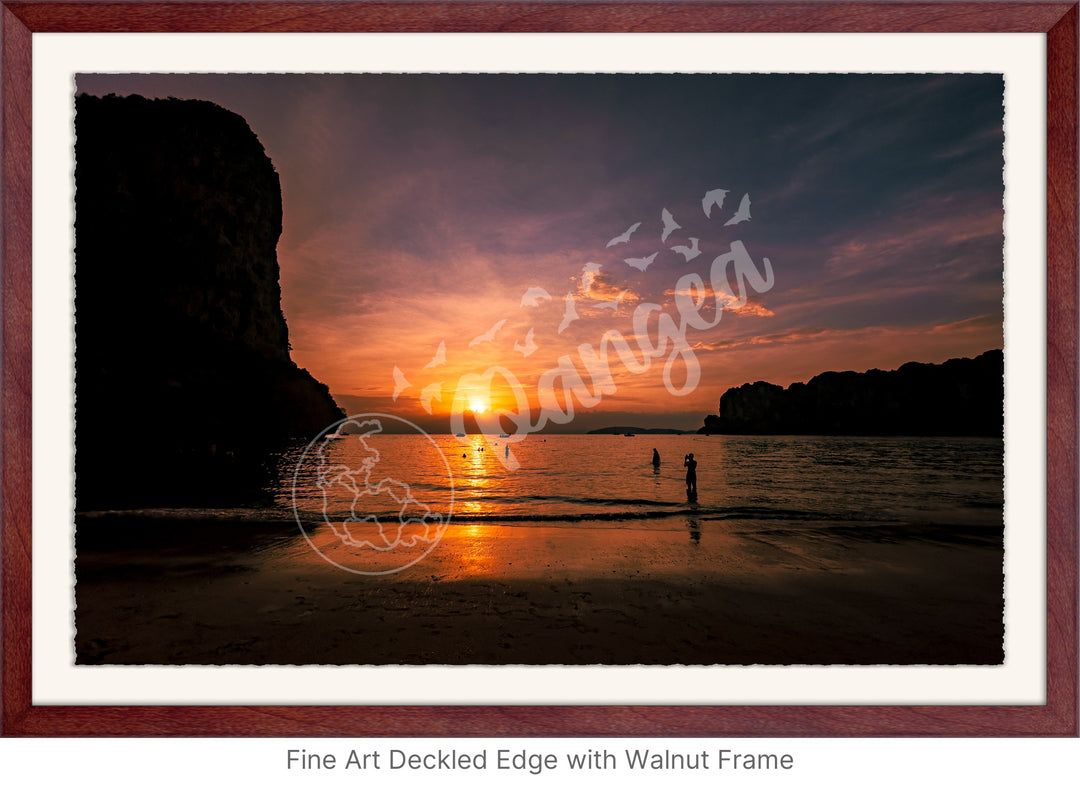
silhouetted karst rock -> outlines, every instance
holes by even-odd
[[[827,372],[814,377],[807,383],[794,383],[787,389],[763,381],[727,390],[720,399],[719,415],[707,416],[699,433],[738,434],[901,435],[910,436],[1003,436],[1003,352],[993,349],[973,359],[951,359],[942,364],[907,363],[895,371]]]
[[[209,102],[80,96],[76,100],[76,492],[78,509],[150,503],[217,501],[248,497],[264,481],[272,453],[292,437],[308,438],[343,415],[324,385],[290,361],[287,326],[281,309],[276,246],[283,224],[278,173],[243,118]]]

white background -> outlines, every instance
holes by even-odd
[[[466,790],[594,789],[616,784],[620,792],[677,788],[681,792],[701,790],[872,790],[878,792],[969,790],[1000,792],[1037,788],[1067,790],[1076,782],[1080,745],[1075,739],[913,739],[655,740],[485,739],[481,740],[241,739],[3,740],[0,744],[0,782],[5,790],[58,789],[60,784],[77,785],[78,792],[175,792],[235,790],[281,791],[391,789]],[[363,771],[339,769],[319,772],[285,770],[288,748],[337,754],[342,765],[350,752],[387,751],[394,747],[413,752],[433,751],[438,747],[475,753],[487,748],[490,766],[498,748],[545,753],[605,748],[621,757],[627,747],[695,751],[727,748],[737,752],[791,754],[795,765],[789,771],[546,771],[538,776],[509,771]]]
[[[1007,71],[1008,108],[1021,107],[1028,131],[1041,129],[1042,36],[939,35],[781,36],[649,36],[650,48],[642,47],[645,36],[574,36],[556,44],[553,36],[379,36],[359,47],[355,37],[322,36],[316,45],[304,36],[64,36],[35,34],[35,282],[42,267],[70,266],[70,204],[39,211],[41,150],[37,136],[48,116],[38,102],[56,102],[55,87],[67,92],[59,133],[70,129],[70,93],[75,71],[343,71],[552,70],[552,51],[562,71]],[[786,789],[796,785],[909,790],[916,782],[1003,790],[1074,775],[1078,750],[1076,740],[714,740],[695,742],[693,748],[793,754],[795,770],[766,772],[695,771],[546,772],[538,776],[508,771],[423,772],[285,771],[285,753],[289,747],[347,755],[350,749],[373,750],[373,741],[347,740],[37,740],[0,743],[0,785],[14,789],[70,781],[90,789],[186,789],[197,782],[215,789],[242,782],[266,789],[320,788],[353,789],[373,783],[480,788],[563,785],[575,788],[613,781],[633,789],[672,781],[687,789]],[[68,569],[69,542],[62,536],[51,555],[37,528],[62,524],[65,505],[53,489],[50,501],[62,520],[44,519],[35,496],[35,700],[117,699],[116,695],[142,684],[131,669],[91,678],[77,675],[50,691],[37,663],[53,662],[50,673],[70,670],[70,596],[57,596],[53,571],[39,574],[38,562],[52,559]],[[1027,659],[1014,700],[1030,700],[1038,660],[1031,648],[1041,643],[1040,541],[1010,541],[1010,579],[1019,583],[1009,616],[1010,657]],[[38,298],[51,296],[62,312],[69,293],[35,288],[34,416],[68,414],[69,372],[51,363],[70,358],[70,335]],[[1014,319],[1041,315],[1042,283],[1007,277],[1007,382],[1044,382],[1041,323]],[[1041,392],[1015,393],[1009,396],[1036,406],[1033,431],[1012,432],[1011,437],[1036,438],[1029,447],[1010,444],[1006,479],[1015,496],[1006,500],[1030,526],[1041,513]],[[561,754],[571,749],[645,747],[689,751],[688,741],[633,740],[441,741],[427,745],[386,739],[381,748],[486,750],[492,757],[500,746]],[[1037,209],[1024,220],[1038,229],[1044,202],[1039,164],[1008,173],[1005,178],[1012,199],[1030,194]],[[35,429],[35,482],[46,480],[36,468],[47,459],[65,470],[63,446],[70,444],[70,427],[56,421],[57,437]],[[781,696],[836,700],[844,695],[844,681],[859,678],[835,671],[829,692],[794,680]],[[1008,224],[1018,216],[1007,207],[1007,244],[1028,245],[1007,253],[1007,259],[1041,253],[1037,232]],[[947,689],[962,701],[964,680],[954,679],[919,688],[921,697]],[[199,700],[228,691],[243,696],[232,683],[197,687]],[[145,682],[146,695],[164,695],[160,677]],[[307,692],[330,703],[340,686]],[[884,695],[879,680],[871,680],[875,695],[904,696],[903,685]],[[181,700],[193,700],[190,689],[168,685]],[[993,699],[985,689],[967,692],[968,700]],[[63,165],[61,191],[70,189],[70,165]],[[1040,154],[1040,135],[1023,152]],[[257,684],[248,701],[266,701]],[[520,690],[521,680],[508,679],[506,690]],[[64,230],[58,237],[47,226],[50,219]],[[297,679],[310,680],[311,671],[298,670]],[[660,56],[643,60],[644,50]]]
[[[34,280],[50,286],[33,290],[34,701],[38,703],[513,704],[757,704],[1040,703],[1043,695],[1044,559],[1041,527],[1044,523],[1045,397],[1044,268],[1030,263],[1044,261],[1044,49],[1038,35],[650,34],[607,35],[269,34],[164,35],[40,34],[34,36]],[[73,86],[75,73],[122,71],[562,71],[774,72],[851,70],[856,67],[871,72],[997,72],[1005,75],[1006,564],[1006,663],[998,667],[704,667],[669,669],[654,667],[440,667],[322,668],[75,667],[73,663],[73,486],[59,486],[71,473],[73,422],[71,286],[72,256]]]

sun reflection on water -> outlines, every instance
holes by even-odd
[[[451,538],[440,549],[449,556],[445,559],[449,562],[443,569],[450,569],[455,576],[468,577],[490,575],[500,561],[495,546],[498,539],[499,528],[491,525],[452,525],[446,538]]]
[[[485,511],[484,495],[496,487],[494,478],[502,473],[502,466],[496,458],[496,448],[488,448],[483,438],[478,436],[471,438],[468,446],[462,452],[461,457],[454,460],[457,464],[452,465],[456,484],[460,492],[466,494],[455,506],[455,511],[459,514],[477,514]]]

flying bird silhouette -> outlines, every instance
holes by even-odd
[[[493,341],[496,334],[505,323],[505,319],[498,322],[485,333],[478,336],[469,342],[468,346],[471,347],[478,344]]]
[[[678,245],[672,246],[671,249],[677,253],[684,256],[686,263],[702,254],[699,248],[699,239],[694,237],[689,237],[691,244],[690,246]]]
[[[681,228],[681,226],[677,224],[668,209],[664,208],[662,211],[662,220],[664,225],[661,236],[661,241],[664,242],[671,233],[676,230]]]
[[[544,289],[540,287],[530,287],[523,296],[521,302],[521,307],[538,307],[541,301],[552,299],[551,295]]]
[[[653,262],[658,254],[658,252],[655,252],[651,255],[644,258],[630,258],[624,259],[625,263],[634,268],[638,269],[644,273],[648,267]]]
[[[607,243],[606,247],[610,247],[619,244],[623,244],[629,242],[631,235],[640,227],[641,223],[637,222],[631,226],[622,234],[613,238]]]
[[[442,401],[442,388],[443,382],[439,381],[428,385],[421,390],[420,401],[422,406],[428,414],[432,414],[431,401]]]
[[[526,336],[524,344],[517,342],[514,343],[514,350],[521,353],[524,357],[528,357],[540,347],[533,342],[534,334],[534,329],[531,327]]]
[[[571,323],[579,318],[576,310],[573,292],[568,292],[565,298],[565,310],[563,318],[558,328],[558,334],[561,334]]]
[[[734,225],[751,219],[750,212],[750,199],[748,194],[744,194],[742,198],[738,209],[731,219],[724,224],[725,226]]]
[[[724,200],[729,191],[722,189],[714,189],[706,192],[702,200],[702,208],[704,213],[707,218],[711,218],[711,211],[714,204],[717,209],[723,208]]]
[[[398,366],[394,366],[393,374],[395,385],[395,389],[393,393],[393,400],[396,401],[401,392],[412,386]]]
[[[614,312],[618,312],[619,305],[622,300],[629,290],[624,290],[613,300],[594,303],[594,308],[606,309],[610,309]]]
[[[423,367],[425,369],[433,368],[443,364],[446,362],[445,350],[446,352],[445,342],[441,341],[437,350],[432,360]]]

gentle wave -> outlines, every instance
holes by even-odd
[[[685,506],[681,508],[628,511],[624,510],[617,511],[553,513],[457,512],[452,515],[451,522],[460,523],[566,523],[639,521],[668,518],[691,517],[713,521],[743,519],[760,520],[764,519],[809,522],[825,520],[853,520],[865,519],[857,515],[842,516],[809,512],[747,507],[731,508]],[[304,521],[323,522],[323,513],[305,512],[299,515]],[[340,512],[326,515],[331,521],[342,522],[352,518],[352,513]],[[397,520],[397,512],[371,515],[381,522]]]
[[[684,505],[684,502],[644,499],[609,498],[591,497],[578,497],[562,495],[539,495],[531,494],[518,496],[502,496],[498,499],[503,503],[564,503],[570,505],[596,505],[617,507],[622,506],[641,506],[678,507]]]

